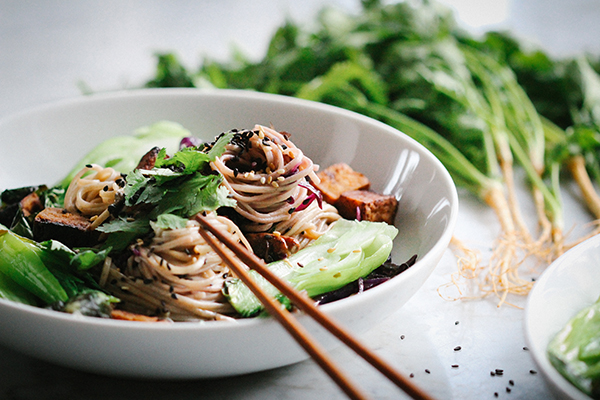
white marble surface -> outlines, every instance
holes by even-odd
[[[204,54],[227,60],[233,43],[252,57],[261,57],[272,31],[289,16],[308,23],[324,1],[267,0],[145,1],[40,1],[0,0],[0,117],[43,103],[80,95],[79,81],[97,91],[138,85],[151,76],[154,69],[153,52],[163,50],[175,51],[188,67],[198,66]],[[455,256],[448,250],[439,266],[423,288],[403,307],[362,337],[370,346],[407,374],[413,373],[415,381],[438,399],[477,399],[494,398],[494,391],[502,398],[537,399],[548,398],[549,392],[541,376],[528,373],[536,367],[526,349],[522,327],[523,310],[509,305],[497,308],[495,299],[471,301],[447,301],[438,296],[437,289],[449,281],[450,274],[456,270]],[[7,348],[0,348],[0,398],[7,399],[329,399],[343,398],[342,394],[311,360],[269,372],[226,379],[174,382],[117,380],[66,369],[23,356]],[[497,27],[509,27],[543,45],[554,54],[567,54],[579,51],[599,52],[597,17],[600,13],[598,1],[487,1],[447,0],[456,7],[462,21],[475,30]],[[468,195],[461,194],[461,208],[456,236],[485,255],[492,245],[497,226],[490,211]],[[339,348],[332,355],[377,399],[403,398],[401,393],[348,351]],[[569,188],[565,188],[567,229],[589,218]],[[328,1],[354,11],[359,8],[355,1]],[[526,298],[512,299],[517,306],[524,307]],[[490,376],[494,369],[504,369],[503,376]]]

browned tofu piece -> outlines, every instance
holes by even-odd
[[[23,198],[20,202],[20,206],[24,216],[28,217],[43,209],[44,207],[39,196],[35,191]]]
[[[298,243],[294,238],[286,236],[267,233],[248,233],[246,237],[255,254],[267,262],[267,263],[283,259],[287,257],[297,249]]]
[[[335,205],[341,215],[347,219],[357,219],[378,222],[385,222],[392,225],[397,211],[398,203],[397,199],[391,195],[386,195],[364,190],[355,190],[342,193]]]
[[[335,204],[341,194],[347,191],[358,190],[368,190],[370,187],[370,183],[367,177],[361,173],[353,170],[350,166],[344,163],[339,163],[330,166],[317,174],[322,181],[317,185],[315,185],[322,193],[325,201],[331,204]]]
[[[161,149],[158,147],[154,147],[143,156],[140,160],[136,168],[136,169],[151,170],[155,165],[157,158],[158,155]]]
[[[53,239],[58,241],[70,247],[81,247],[90,246],[96,243],[100,232],[87,230],[91,224],[89,219],[80,215],[70,213],[61,208],[46,208],[36,215],[33,226],[34,238],[38,241],[43,241]]]

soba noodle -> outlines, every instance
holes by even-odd
[[[157,315],[167,316],[174,320],[207,319],[227,319],[227,315],[233,311],[222,293],[223,284],[229,273],[228,267],[203,239],[199,232],[199,223],[191,219],[185,228],[177,229],[162,229],[153,224],[154,236],[149,244],[138,243],[131,247],[133,255],[129,259],[126,266],[119,269],[113,264],[108,266],[107,278],[105,285],[112,293],[118,293],[117,297],[126,298],[125,308],[136,312],[138,308],[154,310]],[[224,232],[228,232],[232,237],[249,247],[238,227],[229,219],[208,213],[207,217]]]
[[[109,206],[115,203],[117,197],[122,195],[125,181],[120,173],[111,168],[104,168],[95,164],[90,164],[81,170],[72,180],[66,192],[64,202],[64,208],[71,213],[77,213],[90,218],[92,222],[92,229],[94,229],[110,217]]]
[[[246,232],[265,232],[274,229],[281,233],[294,237],[303,245],[318,237],[326,228],[329,223],[339,219],[336,209],[329,205],[324,205],[324,209],[315,209],[315,202],[307,206],[316,192],[309,182],[320,183],[317,173],[318,166],[290,141],[286,135],[266,126],[256,125],[253,131],[239,131],[221,156],[210,165],[224,176],[224,183],[237,202],[236,211],[249,222],[241,225]],[[300,213],[303,208],[306,212]]]

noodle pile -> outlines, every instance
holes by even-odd
[[[91,163],[81,170],[72,180],[66,192],[64,202],[64,208],[71,213],[77,213],[90,218],[92,222],[92,230],[110,217],[109,207],[122,197],[125,181],[120,173],[111,168],[105,168]]]
[[[313,188],[310,182],[321,182],[316,174],[318,167],[295,146],[286,135],[271,128],[257,125],[254,130],[238,131],[227,147],[223,155],[215,160],[211,166],[222,174],[225,179],[224,184],[237,202],[236,212],[247,220],[242,225],[245,232],[258,232],[275,231],[294,238],[299,242],[301,248],[324,233],[330,223],[340,218],[334,206],[320,202],[318,191]]]
[[[206,215],[214,224],[250,250],[253,250],[243,233],[269,233],[290,237],[297,243],[296,249],[302,248],[326,232],[332,223],[341,218],[335,208],[321,200],[319,191],[310,184],[318,181],[318,167],[289,140],[288,135],[257,124],[253,130],[236,131],[222,154],[209,165],[222,176],[222,184],[236,201],[235,214],[231,219],[212,211]],[[152,234],[130,245],[127,257],[107,258],[98,274],[98,284],[120,300],[119,309],[178,321],[230,319],[235,313],[222,292],[224,284],[231,274],[227,266],[203,239],[199,232],[199,223],[191,218],[184,228],[163,229],[151,221]],[[110,168],[88,165],[74,177],[65,195],[65,209],[88,217],[93,221],[92,230],[115,215],[115,204],[123,200],[125,181],[120,173]],[[211,144],[205,144],[204,151],[210,150]]]
[[[154,236],[149,244],[138,243],[131,247],[133,255],[127,261],[127,266],[120,271],[113,265],[105,266],[100,283],[118,297],[126,301],[125,307],[131,311],[143,312],[147,310],[154,310],[154,314],[181,321],[200,318],[221,320],[229,318],[224,314],[231,314],[233,310],[222,294],[223,284],[229,273],[228,267],[204,240],[199,232],[199,223],[191,219],[185,228],[164,230],[153,225]],[[236,240],[245,241],[239,230],[229,219],[208,213],[208,217],[222,232],[227,232]]]

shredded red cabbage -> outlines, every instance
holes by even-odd
[[[307,189],[309,193],[306,199],[297,207],[295,211],[301,211],[305,209],[316,199],[320,208],[322,209],[323,196],[322,196],[321,192],[308,183],[300,182],[298,185]]]
[[[202,142],[199,138],[193,137],[185,137],[181,139],[179,147],[180,150],[184,148],[193,147],[197,147],[202,144]]]
[[[411,267],[416,261],[418,255],[414,255],[407,261],[399,265],[392,262],[390,258],[379,267],[364,278],[360,278],[356,281],[350,283],[337,290],[322,294],[313,298],[317,304],[325,304],[348,297],[354,294],[361,293],[393,278]]]

